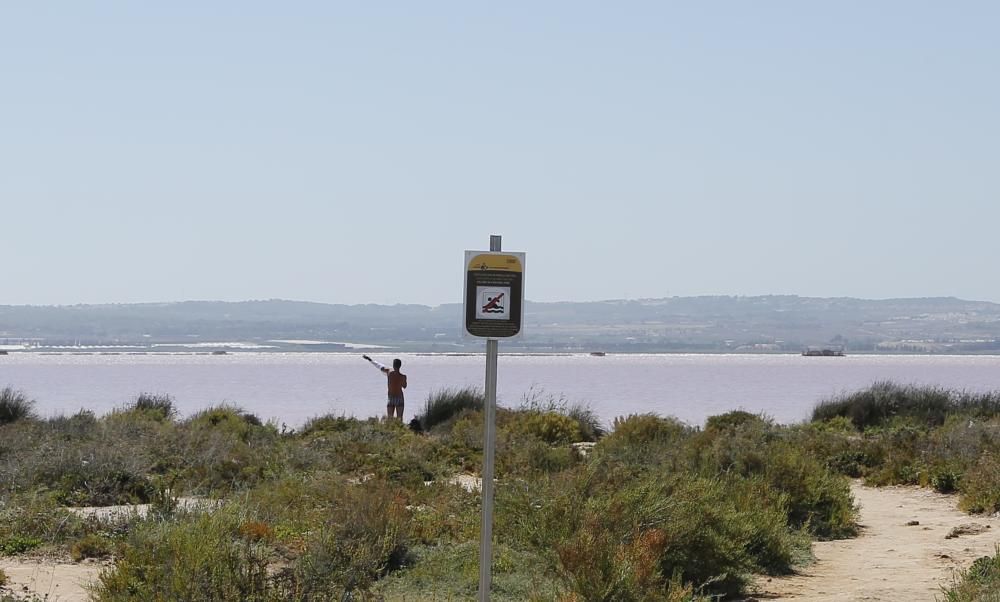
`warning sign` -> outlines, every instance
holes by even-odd
[[[465,331],[472,336],[491,338],[508,338],[520,335],[522,324],[524,253],[511,253],[466,251],[465,316]]]
[[[510,298],[510,287],[480,287],[477,287],[477,295],[479,298],[479,309],[477,319],[508,320],[511,315],[506,311],[508,299]]]

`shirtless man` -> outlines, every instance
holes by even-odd
[[[404,396],[403,391],[407,386],[407,376],[399,371],[402,361],[398,358],[393,360],[393,369],[391,370],[387,367],[365,355],[361,356],[371,363],[387,376],[388,391],[387,412],[387,417],[391,419],[395,416],[398,421],[402,422],[404,403]]]

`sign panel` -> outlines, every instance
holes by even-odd
[[[466,273],[464,303],[464,327],[466,334],[493,339],[519,336],[523,325],[523,294],[525,253],[465,251]]]

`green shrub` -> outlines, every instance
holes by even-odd
[[[413,510],[408,524],[409,534],[415,545],[435,546],[478,539],[480,525],[480,515],[481,507],[478,492],[470,492],[459,486],[444,482],[436,482],[422,488],[416,495],[411,494],[408,501]]]
[[[565,600],[656,600],[689,598],[663,598],[664,591],[693,591],[704,585],[705,593],[734,593],[742,588],[750,572],[760,571],[775,575],[788,572],[794,559],[802,557],[808,549],[808,538],[787,528],[785,498],[771,490],[765,482],[732,477],[712,479],[670,472],[656,465],[623,478],[616,457],[601,456],[570,471],[528,479],[500,480],[497,489],[496,537],[514,546],[541,550],[556,549],[555,561]]]
[[[865,484],[879,486],[894,484],[909,485],[927,485],[929,481],[927,475],[926,458],[921,449],[927,439],[927,430],[896,422],[883,428],[871,429],[865,433],[864,450],[875,460],[872,467],[863,473]]]
[[[273,526],[277,539],[290,538],[296,539],[320,523],[325,522],[332,510],[330,499],[351,486],[346,477],[332,472],[323,471],[309,475],[291,474],[265,484],[260,484],[247,493],[247,504],[256,509],[255,519]]]
[[[732,595],[742,590],[757,562],[754,554],[764,549],[781,549],[761,541],[772,537],[787,538],[781,509],[736,499],[719,480],[670,478],[664,475],[652,475],[613,494],[589,498],[581,508],[580,528],[556,547],[562,576],[568,589],[582,600],[652,600],[674,577],[712,594]],[[771,514],[766,522],[753,515]]]
[[[887,381],[875,382],[870,388],[821,402],[814,408],[812,420],[817,421],[826,420],[838,416],[847,416],[858,429],[863,430],[870,427],[883,425],[891,418],[898,416],[912,417],[926,424],[941,424],[952,405],[949,393],[943,389],[928,387],[903,386]]]
[[[815,459],[783,443],[769,448],[763,476],[772,488],[786,496],[788,524],[795,528],[804,528],[817,537],[831,539],[855,536],[857,513],[848,482],[842,477],[832,474]]]
[[[588,515],[586,519],[587,528],[577,532],[557,548],[561,577],[565,588],[574,600],[608,600],[637,601],[649,598],[661,588],[662,576],[658,564],[667,542],[667,535],[660,529],[647,529],[629,541],[621,542],[595,521],[595,517]]]
[[[381,450],[371,459],[376,463],[372,468],[372,473],[396,484],[417,487],[428,481],[453,474],[455,469],[446,468],[445,461],[446,453],[438,442],[411,433],[403,430],[395,443]]]
[[[173,428],[172,424],[161,424],[138,414],[117,412],[99,420],[88,412],[80,412],[73,416],[8,425],[0,443],[0,481],[0,491],[27,492],[46,490],[63,504],[76,506],[85,505],[103,505],[149,501],[149,475],[170,469],[169,463],[178,456],[166,443]]]
[[[477,454],[484,449],[484,415],[482,411],[477,412],[469,412],[454,420],[448,432],[444,434],[447,443],[460,454]],[[503,412],[498,412],[498,422],[503,420]]]
[[[982,418],[988,418],[1000,415],[1000,393],[975,394],[966,392],[955,392],[937,387],[917,386],[905,386],[882,380],[866,389],[821,402],[814,408],[812,421],[823,421],[839,416],[849,418],[858,430],[886,425],[893,418],[901,418],[922,426],[938,426],[944,423],[949,415],[961,414]]]
[[[693,435],[690,446],[700,473],[706,476],[714,476],[718,474],[733,474],[749,477],[763,474],[774,455],[771,450],[778,440],[780,430],[772,424],[744,412],[730,413],[708,420],[713,426]]]
[[[406,504],[417,504],[406,497],[426,496],[419,501],[429,506],[440,499],[436,496],[449,490],[440,486],[426,487],[421,482],[416,490],[403,488],[378,477],[353,482],[338,474],[327,472],[304,477],[287,477],[249,492],[248,503],[258,509],[252,519],[244,520],[237,530],[245,537],[251,530],[263,534],[257,541],[274,541],[275,545],[291,552],[286,554],[290,560],[277,579],[289,599],[323,600],[340,598],[347,592],[364,593],[381,577],[403,565],[410,544],[412,519]],[[478,516],[478,504],[465,503],[441,508],[439,512],[426,511],[433,517],[447,521],[464,522]],[[424,523],[423,528],[440,533],[446,532],[452,525]],[[460,517],[449,516],[457,510],[464,512]],[[267,528],[252,527],[255,522]]]
[[[711,416],[706,420],[705,430],[723,433],[732,433],[745,428],[752,427],[763,427],[773,425],[773,421],[761,415],[754,414],[741,410],[737,410],[719,415]]]
[[[45,423],[49,431],[53,436],[65,441],[77,440],[95,436],[98,425],[98,420],[92,411],[86,410],[80,410],[75,414],[68,416],[61,415],[50,418]]]
[[[355,421],[351,428],[341,429],[334,420],[327,424],[335,428],[326,431],[320,423],[315,425],[302,437],[308,457],[298,456],[313,468],[335,469],[345,474],[350,474],[360,478],[374,475],[402,484],[416,486],[440,476],[453,474],[456,470],[447,466],[452,453],[439,437],[428,437],[414,432],[398,422],[372,419],[364,421]],[[275,470],[280,471],[286,467],[278,465]]]
[[[0,389],[0,425],[9,424],[21,420],[32,419],[36,417],[33,410],[35,402],[29,399],[23,391],[13,389],[10,385]]]
[[[618,417],[614,419],[612,432],[610,436],[617,441],[642,442],[660,442],[674,440],[686,434],[689,429],[674,418],[666,418],[653,414],[643,414],[641,415],[630,415],[626,417]]]
[[[15,550],[26,545],[30,548],[43,544],[57,544],[80,537],[85,533],[88,527],[87,521],[57,505],[50,495],[44,492],[0,497],[0,546]]]
[[[421,546],[414,551],[412,564],[386,578],[376,586],[375,592],[389,601],[426,600],[472,600],[477,598],[479,576],[478,569],[478,543],[474,540],[446,546]],[[498,542],[493,551],[491,599],[500,602],[550,602],[557,599],[556,584],[551,574],[545,573],[549,562],[542,553],[519,549]]]
[[[350,430],[357,427],[360,422],[357,418],[349,417],[342,415],[336,415],[330,414],[323,416],[315,417],[310,419],[305,423],[300,432],[303,437],[308,437],[320,435],[329,432],[342,432]]]
[[[527,476],[538,471],[550,473],[565,470],[579,460],[568,445],[554,446],[531,434],[502,431],[497,435],[496,458],[496,471],[498,479],[513,475]]]
[[[58,441],[50,440],[38,452],[28,451],[21,457],[25,484],[46,484],[60,504],[72,506],[96,506],[148,502],[152,490],[149,477],[155,464],[163,460],[158,453],[159,424],[144,418],[136,420],[117,412],[93,428],[85,435],[77,439]],[[44,453],[45,447],[58,449],[59,453]]]
[[[94,462],[63,473],[59,479],[55,499],[61,504],[68,506],[103,506],[121,504],[145,503],[150,500],[153,490],[152,484],[147,477],[132,470],[127,466]]]
[[[128,409],[132,411],[143,413],[148,415],[154,419],[160,421],[171,420],[176,417],[177,411],[173,404],[173,400],[169,395],[141,392],[136,398]]]
[[[513,429],[521,430],[538,438],[548,444],[567,444],[581,440],[581,436],[579,424],[576,420],[567,416],[552,412],[530,412],[526,413],[518,413],[519,420],[514,422]]]
[[[584,471],[542,474],[530,479],[502,480],[497,483],[495,492],[496,498],[495,532],[498,540],[508,542],[517,548],[550,550],[554,543],[567,539],[581,527],[583,503],[597,494],[604,485],[599,478],[590,478],[589,471]]]
[[[460,414],[467,411],[481,411],[485,404],[485,396],[481,389],[471,387],[459,389],[445,389],[434,392],[429,396],[425,404],[423,412],[416,417],[423,431],[430,431],[436,426],[449,422]]]
[[[1000,416],[1000,391],[996,391],[980,393],[973,393],[965,391],[952,392],[952,397],[958,413],[969,415],[979,419],[988,419]]]
[[[191,428],[198,429],[219,431],[233,436],[246,443],[257,426],[261,427],[262,423],[255,415],[245,412],[239,407],[223,404],[195,413],[187,422]]]
[[[606,430],[596,413],[588,407],[580,405],[573,405],[567,409],[565,415],[577,422],[581,440],[591,442],[597,441],[606,434]]]
[[[6,586],[8,583],[8,578],[5,572],[1,569],[0,570],[0,587]]]
[[[90,534],[73,543],[70,549],[70,555],[74,562],[79,562],[88,558],[106,558],[112,555],[114,547],[112,542],[105,537],[97,534]]]
[[[944,590],[946,602],[996,602],[1000,597],[1000,558],[1000,547],[998,547],[994,555],[981,557],[974,561],[970,567],[958,575],[952,587]]]
[[[809,425],[813,430],[823,433],[829,433],[843,435],[848,435],[856,432],[856,428],[851,420],[846,416],[838,415],[827,419],[815,421]]]
[[[945,467],[935,470],[930,477],[930,484],[935,491],[944,494],[955,493],[958,489],[958,485],[962,478],[962,474],[953,468]]]
[[[976,513],[992,513],[1000,511],[1000,457],[993,454],[984,454],[965,474],[959,484],[959,490],[961,495],[959,505],[965,511]]]
[[[240,537],[239,528],[246,518],[233,507],[210,513],[185,515],[176,521],[144,521],[130,534],[115,565],[102,572],[93,591],[93,598],[100,602],[147,600],[165,600],[216,601],[225,602],[278,600],[279,588],[267,575],[269,551],[265,545]]]
[[[178,462],[184,466],[178,477],[193,490],[217,494],[246,489],[260,482],[268,480],[285,470],[286,461],[284,440],[272,424],[262,425],[256,417],[232,406],[222,405],[199,412],[179,425],[176,445],[180,447]]]
[[[17,535],[13,535],[0,540],[0,556],[10,556],[22,554],[35,548],[41,545],[43,542],[41,538]]]
[[[823,538],[847,537],[854,534],[856,514],[847,480],[835,474],[820,460],[803,449],[802,440],[808,433],[794,433],[752,415],[736,414],[719,421],[714,428],[706,430],[692,437],[690,448],[699,473],[706,477],[726,475],[763,480],[774,493],[784,495],[784,504],[787,514],[787,524],[795,529],[805,529],[813,535]]]
[[[866,467],[872,466],[872,462],[870,458],[864,451],[856,450],[850,450],[841,452],[828,458],[826,464],[829,469],[837,473],[853,478],[860,478],[865,472]]]
[[[567,417],[576,423],[574,431],[578,433],[573,441],[584,441],[595,442],[606,434],[606,430],[595,412],[587,406],[579,403],[570,404],[565,397],[546,394],[542,389],[533,386],[521,397],[521,404],[514,413],[523,415],[552,414]]]
[[[296,561],[294,567],[284,575],[286,586],[292,590],[292,599],[334,599],[348,592],[365,592],[380,578],[403,565],[408,549],[408,515],[400,493],[386,483],[369,481],[347,489],[331,491],[326,521],[318,528],[309,533],[304,543],[305,551]]]
[[[254,426],[237,414],[222,413],[223,419],[214,425],[209,420],[176,422],[163,419],[165,409],[148,406],[144,410],[120,409],[100,418],[85,410],[72,415],[6,425],[0,439],[0,493],[47,491],[62,504],[77,506],[149,502],[156,482],[168,483],[171,488],[187,492],[226,492],[269,477],[287,460],[284,441],[272,426]]]

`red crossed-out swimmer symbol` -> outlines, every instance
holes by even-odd
[[[500,293],[495,297],[490,300],[487,304],[483,306],[482,311],[488,311],[498,307],[501,300],[504,294],[505,293]]]

